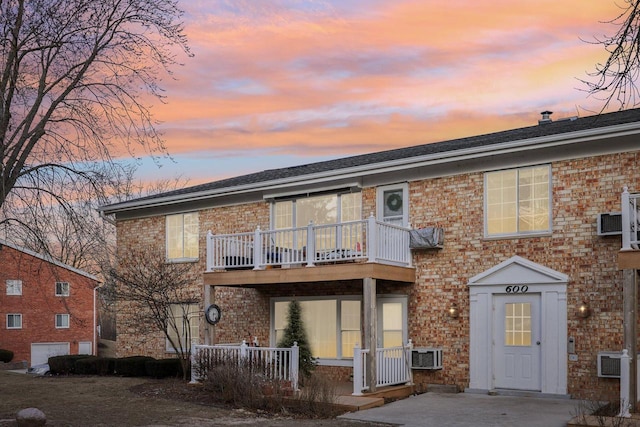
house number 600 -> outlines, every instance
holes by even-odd
[[[505,291],[507,292],[505,293],[524,293],[528,292],[528,286],[526,285],[511,285],[506,287]]]

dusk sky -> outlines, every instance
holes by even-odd
[[[138,175],[143,180],[181,176],[195,184],[267,169],[303,164],[327,159],[463,137],[537,124],[541,110],[552,110],[554,119],[598,112],[603,103],[587,95],[579,80],[606,58],[603,47],[585,42],[615,31],[614,26],[604,23],[621,13],[614,0],[445,0],[182,0],[181,5],[186,12],[186,31],[194,58],[179,58],[185,65],[174,70],[176,81],[164,81],[168,103],[153,106],[155,117],[160,120],[169,151],[176,163],[162,159],[160,169],[145,160]]]

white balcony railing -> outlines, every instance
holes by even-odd
[[[292,390],[298,391],[299,365],[299,348],[296,343],[290,348],[260,347],[250,347],[244,340],[240,345],[226,344],[212,346],[204,345],[193,345],[191,353],[191,382],[196,383],[205,379],[209,368],[230,363],[239,364],[251,370],[251,373],[273,380],[289,382]]]
[[[410,339],[406,346],[387,348],[380,348],[376,349],[376,386],[378,387],[402,384],[408,384],[412,383],[412,373],[410,363],[412,344]],[[363,391],[369,390],[366,366],[370,351],[369,349],[361,349],[357,344],[354,350],[353,387],[353,395],[361,395]]]
[[[636,250],[640,249],[640,193],[630,194],[627,187],[625,187],[621,197],[622,203],[621,210],[622,232],[622,250]]]
[[[300,265],[313,266],[317,264],[341,261],[359,260],[404,266],[411,266],[411,254],[409,246],[409,229],[377,220],[372,215],[369,219],[335,224],[315,225],[311,223],[306,227],[262,231],[259,227],[253,232],[218,235],[207,232],[207,271],[238,268],[252,268],[258,270],[274,265],[283,266]]]

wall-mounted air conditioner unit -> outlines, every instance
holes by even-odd
[[[622,235],[622,221],[620,212],[610,212],[608,213],[604,213],[598,214],[597,221],[597,235],[601,236],[612,235]]]
[[[411,369],[424,369],[437,370],[442,369],[442,348],[414,348],[411,353]]]
[[[598,377],[611,378],[620,378],[620,362],[622,354],[621,352],[599,352],[597,360],[597,373]]]

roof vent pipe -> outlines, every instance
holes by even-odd
[[[542,112],[541,111],[542,118],[537,122],[540,124],[551,123],[552,121],[552,119],[550,117],[551,114],[553,114],[553,112],[546,110]]]

